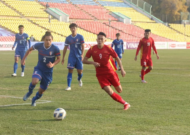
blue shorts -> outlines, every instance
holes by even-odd
[[[44,72],[36,67],[35,66],[34,71],[32,77],[33,78],[37,78],[41,81],[40,84],[40,88],[44,90],[46,90],[51,82],[52,82],[52,72]]]
[[[22,60],[26,52],[27,51],[23,51],[15,50],[15,57],[20,57],[21,59]]]
[[[122,52],[116,52],[119,58],[121,59],[122,57]]]
[[[82,70],[83,68],[82,57],[69,57],[68,60],[68,64],[67,68],[70,69],[74,69],[75,68],[79,70]]]

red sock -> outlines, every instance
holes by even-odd
[[[144,80],[145,72],[144,70],[141,70],[141,79]]]
[[[149,73],[151,70],[148,68],[145,72],[145,74]]]
[[[114,100],[122,104],[123,104],[127,103],[122,99],[122,97],[114,92],[111,96]]]

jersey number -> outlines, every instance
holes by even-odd
[[[46,63],[46,57],[43,57],[43,62]]]
[[[102,54],[99,54],[100,59],[102,59]]]

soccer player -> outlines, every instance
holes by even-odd
[[[124,44],[122,39],[120,39],[120,33],[118,33],[116,34],[116,38],[112,43],[112,49],[114,46],[115,50],[115,51],[120,59],[121,61],[122,57],[122,54],[124,54],[123,44]],[[117,68],[117,62],[115,59],[115,64]],[[117,70],[120,70],[120,66],[119,69]]]
[[[11,75],[15,77],[16,75],[17,77],[17,72],[18,64],[19,56],[21,59],[22,60],[27,50],[27,41],[29,45],[29,49],[31,45],[30,39],[28,35],[29,34],[24,33],[24,27],[23,25],[19,25],[18,27],[19,29],[19,33],[15,35],[15,41],[13,46],[12,49],[13,50],[17,44],[17,46],[15,50],[15,58],[14,69],[14,73]],[[22,70],[21,75],[21,77],[24,77],[24,73],[25,65],[21,65]]]
[[[111,47],[104,45],[104,44],[106,41],[106,34],[102,32],[100,32],[97,36],[97,45],[91,47],[86,54],[86,55],[83,61],[84,64],[91,64],[95,66],[96,70],[96,76],[102,89],[116,101],[124,105],[124,110],[127,110],[130,106],[130,104],[123,100],[121,96],[115,93],[111,87],[111,85],[113,85],[118,93],[121,93],[122,91],[122,87],[120,83],[119,78],[116,72],[116,68],[114,63],[113,58],[115,58],[119,65],[121,69],[121,73],[123,77],[125,76],[126,72],[125,72],[120,59],[116,53]],[[87,60],[91,57],[92,57],[94,61],[91,61]]]
[[[51,32],[46,32],[45,36],[44,37],[44,42],[42,43],[37,43],[28,50],[22,60],[22,65],[25,65],[25,60],[28,55],[34,50],[38,50],[38,63],[36,67],[34,67],[34,71],[32,77],[32,81],[29,86],[29,92],[24,95],[23,99],[25,102],[29,96],[33,93],[33,90],[38,82],[41,81],[39,91],[35,94],[37,95],[32,98],[32,106],[36,106],[36,100],[40,99],[45,91],[48,87],[48,86],[52,81],[53,67],[59,63],[60,61],[60,51],[58,47],[53,44],[52,43],[53,37],[51,34]]]
[[[142,68],[140,78],[141,76],[142,82],[143,83],[148,83],[144,80],[144,76],[148,73],[153,69],[153,65],[151,57],[151,51],[152,47],[157,56],[157,59],[159,59],[159,56],[156,49],[154,41],[150,36],[151,35],[151,31],[150,29],[146,29],[144,35],[144,37],[145,38],[141,39],[136,52],[135,61],[137,60],[137,56],[140,50],[141,50],[141,64]],[[145,68],[148,67],[147,69]]]
[[[83,83],[82,84],[82,79],[81,79],[83,75],[83,65],[82,61],[84,52],[84,40],[83,36],[77,33],[77,25],[75,23],[71,23],[69,27],[72,33],[71,35],[66,38],[65,45],[63,52],[62,64],[64,64],[65,55],[67,51],[68,47],[70,47],[70,53],[68,59],[68,66],[67,64],[68,72],[67,81],[68,87],[64,90],[71,90],[71,85],[73,69],[76,68],[78,73],[78,78],[79,86],[82,87]]]

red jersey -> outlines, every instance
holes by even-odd
[[[118,57],[118,56],[114,50],[110,47],[106,45],[104,45],[102,49],[99,49],[97,45],[95,45],[90,48],[86,54],[86,57],[90,58],[92,55],[92,57],[95,63],[96,62],[100,64],[100,67],[97,67],[96,70],[96,74],[99,75],[115,72],[117,70],[114,62],[113,59],[114,58]]]
[[[141,59],[151,59],[151,49],[152,47],[154,51],[157,55],[157,52],[154,41],[150,36],[148,39],[144,38],[140,40],[136,53],[136,57],[138,55],[140,48],[141,50]]]

